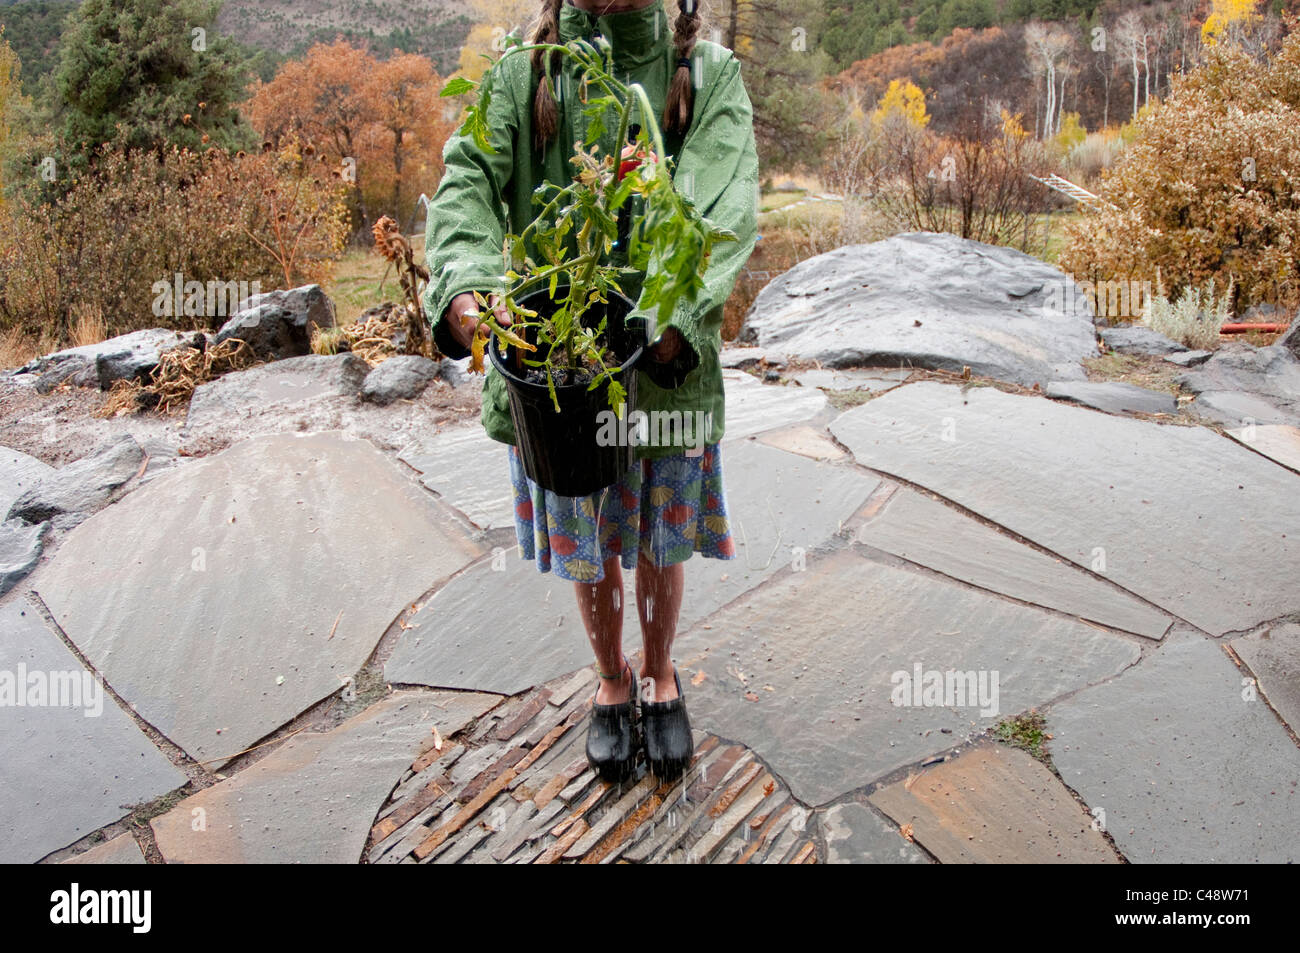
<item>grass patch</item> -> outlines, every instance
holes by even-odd
[[[1098,357],[1084,359],[1083,363],[1090,381],[1112,381],[1128,383],[1149,389],[1176,394],[1180,393],[1175,379],[1188,370],[1155,357],[1112,352]]]
[[[864,404],[885,391],[873,391],[866,389],[838,390],[825,389],[824,392],[827,398],[828,403],[837,410],[842,411]]]
[[[1050,763],[1049,756],[1044,743],[1051,738],[1045,732],[1046,725],[1043,716],[1034,709],[1027,713],[1003,720],[994,729],[994,735],[999,741],[1025,751],[1041,762]]]

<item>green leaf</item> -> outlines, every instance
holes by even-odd
[[[465,77],[455,77],[447,81],[439,95],[445,97],[460,95],[476,88],[478,84],[471,80]]]

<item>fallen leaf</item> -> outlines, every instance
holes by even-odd
[[[441,751],[443,747],[443,740],[437,727],[435,725],[432,729],[432,733],[434,738],[434,745],[435,749]]]
[[[901,836],[909,842],[913,842],[913,825],[909,823],[902,826],[899,831]]]
[[[697,686],[703,683],[707,679],[707,674],[702,668],[695,673],[691,680],[691,686]]]
[[[759,698],[756,693],[750,692],[746,692],[744,696],[746,700],[753,702],[757,702]]]

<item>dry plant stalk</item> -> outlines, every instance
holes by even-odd
[[[416,261],[410,243],[400,231],[396,221],[388,216],[382,216],[372,228],[376,251],[396,267],[404,296],[408,327],[406,353],[432,355],[434,350],[430,336],[430,330],[424,319],[421,298],[421,291],[430,278],[428,270]]]

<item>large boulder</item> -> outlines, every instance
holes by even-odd
[[[131,434],[123,434],[101,446],[89,455],[46,474],[12,503],[5,518],[22,520],[32,524],[67,515],[71,518],[61,522],[66,527],[73,525],[119,497],[122,487],[136,475],[144,458],[144,451]]]
[[[1060,270],[1021,252],[944,234],[912,232],[867,245],[847,246],[802,262],[763,287],[747,315],[741,338],[794,359],[817,361],[828,367],[891,365],[960,371],[968,365],[973,374],[1028,385],[1087,378],[1080,362],[1098,353],[1091,309],[1078,286]]]
[[[335,306],[318,285],[308,285],[296,289],[276,291],[252,296],[241,305],[240,311],[230,318],[217,333],[214,344],[233,337],[245,341],[259,358],[272,361],[309,354],[312,327],[324,329],[336,326]]]

